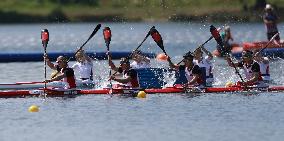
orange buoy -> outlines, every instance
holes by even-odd
[[[166,61],[168,57],[169,56],[167,56],[163,53],[161,53],[157,55],[156,58],[158,60],[162,61]]]

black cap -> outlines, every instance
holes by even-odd
[[[188,52],[183,55],[183,58],[193,58],[194,57],[190,51]]]

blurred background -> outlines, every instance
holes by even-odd
[[[276,10],[280,17],[283,17],[284,9],[284,0],[1,0],[0,7],[0,23],[32,23],[55,22],[124,22],[163,21],[189,21],[212,22],[226,22],[230,21],[235,22],[258,22],[262,21],[261,16],[266,3],[270,3]]]

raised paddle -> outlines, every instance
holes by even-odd
[[[156,27],[152,28],[151,27],[150,33],[153,39],[156,43],[162,50],[165,55],[168,56],[164,48],[163,42],[162,38],[160,34],[155,28]]]
[[[109,27],[105,27],[103,31],[103,34],[105,42],[107,49],[108,54],[107,55],[109,61],[110,59],[110,53],[109,50],[110,52],[110,47],[109,47],[111,39],[111,35],[112,37],[111,31]],[[111,77],[111,69],[109,66],[109,77]],[[110,83],[111,91],[112,89],[112,83],[110,79]],[[112,94],[112,91],[111,92],[110,90],[110,94]]]
[[[90,39],[94,36],[101,27],[101,24],[98,24],[90,35],[88,39],[83,43],[75,53],[75,56],[81,49],[82,51],[82,49],[85,45],[86,44],[87,44]]]
[[[146,36],[145,36],[143,40],[138,46],[139,47],[135,47],[137,48],[133,50],[130,55],[125,58],[130,59],[134,52],[138,50],[146,40],[149,36],[151,32],[151,29],[155,28],[155,26],[153,26],[149,31]],[[117,74],[117,70],[114,74],[113,72],[113,75]]]
[[[82,51],[82,49],[88,42],[97,32],[101,27],[101,24],[98,24],[88,38],[79,48],[75,53],[75,56],[81,49]],[[53,74],[51,78],[54,78],[59,72],[58,71],[54,74]],[[70,61],[72,57],[71,57],[66,61],[69,62]]]
[[[243,83],[244,83],[244,80],[238,70],[235,65],[232,61],[230,57],[230,54],[229,53],[225,51],[223,42],[218,30],[212,25],[210,27],[210,31],[212,35],[216,41],[220,46],[220,50],[223,51],[220,53],[223,53],[229,57],[229,61],[230,61],[235,70],[235,71],[240,78]]]
[[[41,32],[41,37],[42,43],[44,50],[44,56],[48,55],[47,54],[47,46],[49,39],[49,33],[47,29],[43,29]],[[46,64],[47,65],[46,59],[44,59],[44,79],[45,77],[44,86],[44,96],[46,99],[45,89],[47,88],[46,84],[47,74]]]
[[[130,55],[127,57],[130,58],[133,54],[133,53],[139,49],[149,36],[151,34],[151,30],[155,28],[155,26],[152,26],[152,27],[144,38],[142,42],[135,48],[137,49],[134,49]]]
[[[213,39],[213,38],[212,34],[204,43],[198,46],[195,50],[199,49],[198,48],[203,46],[207,43],[212,39]],[[182,60],[176,65],[180,65],[178,64],[182,63],[183,60]],[[222,29],[220,28],[216,29],[219,31]],[[195,52],[195,51],[194,50],[194,52]]]

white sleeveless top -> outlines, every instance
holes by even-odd
[[[265,81],[270,81],[270,73],[269,68],[269,64],[270,63],[266,64],[262,62],[258,62],[258,63],[260,66],[260,70],[262,79]],[[266,56],[265,59],[268,59]]]
[[[212,86],[212,85],[214,81],[213,72],[212,73],[213,66],[211,62],[209,62],[213,59],[211,59],[207,56],[204,58],[199,62],[197,62],[199,61],[194,59],[194,61],[193,59],[194,64],[198,65],[200,68],[205,68],[206,72],[206,86]]]
[[[84,62],[80,63],[81,62],[76,62],[72,67],[75,71],[75,75],[77,76],[76,78],[83,78],[87,79],[85,78],[91,79],[93,71],[92,73],[93,64],[91,60],[91,62],[88,62],[86,59]]]

